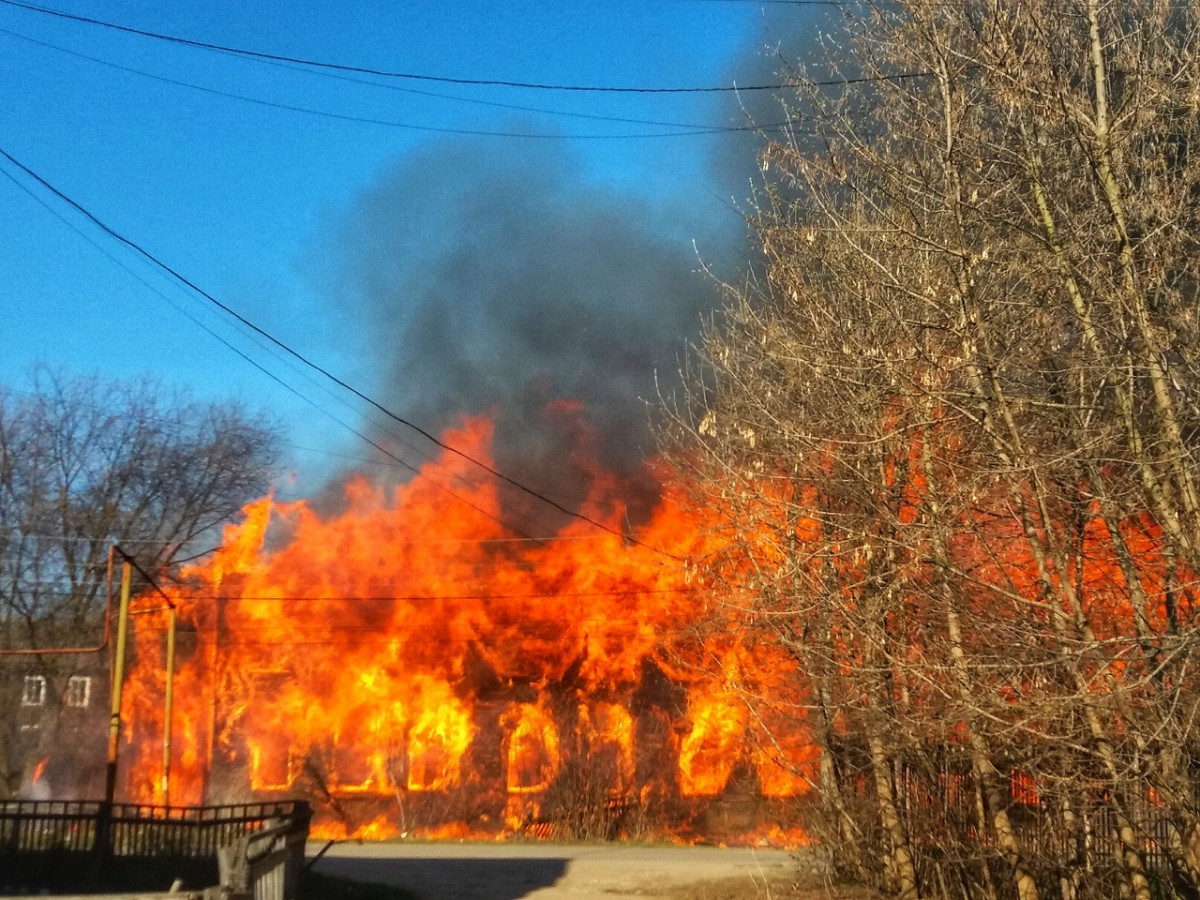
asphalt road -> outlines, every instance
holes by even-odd
[[[423,900],[617,900],[686,889],[689,885],[699,885],[744,880],[751,896],[770,896],[764,885],[789,878],[798,865],[795,856],[787,851],[770,849],[656,846],[465,843],[395,843],[342,843],[329,850],[314,867],[316,871],[360,881],[394,884],[411,890]],[[315,841],[309,844],[310,855],[318,853],[324,845]]]

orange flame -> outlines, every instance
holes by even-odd
[[[463,457],[447,453],[427,464],[413,481],[391,489],[356,478],[348,482],[342,511],[323,515],[306,502],[283,503],[268,497],[250,504],[209,562],[190,568],[176,598],[186,626],[180,640],[173,747],[173,800],[197,803],[299,792],[333,804],[343,819],[322,822],[316,834],[457,833],[525,828],[552,812],[549,798],[568,760],[586,760],[604,775],[612,809],[654,797],[672,799],[683,808],[718,797],[739,764],[748,761],[765,797],[788,797],[807,790],[804,723],[788,722],[783,743],[758,741],[733,682],[784,683],[794,664],[759,647],[751,655],[726,636],[716,650],[688,628],[717,616],[721,598],[691,578],[688,562],[720,547],[718,515],[700,513],[667,488],[634,541],[621,536],[626,513],[616,478],[596,472],[581,512],[594,522],[575,520],[547,539],[531,540],[505,526],[499,488]],[[149,616],[139,617],[127,740],[133,744],[125,791],[132,800],[153,800],[161,754],[153,736],[161,730],[161,635]],[[488,459],[492,424],[475,418],[444,439],[473,458]],[[716,682],[700,663],[713,657],[726,660]],[[355,803],[369,803],[367,814],[349,812]]]

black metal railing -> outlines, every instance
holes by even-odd
[[[0,869],[27,889],[158,889],[156,884],[139,884],[139,880],[160,882],[165,890],[176,877],[183,877],[193,887],[217,886],[222,875],[217,864],[219,854],[230,860],[249,854],[252,867],[233,865],[233,872],[248,872],[251,880],[236,892],[249,891],[261,900],[294,900],[312,811],[303,800],[199,807],[175,807],[129,804],[108,804],[98,801],[1,801],[0,806]]]

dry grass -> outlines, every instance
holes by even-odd
[[[664,900],[879,900],[879,895],[859,886],[826,884],[814,879],[797,879],[794,875],[769,879],[733,878],[716,880],[665,889],[661,892],[645,892],[647,896],[658,897]]]

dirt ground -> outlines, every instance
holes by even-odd
[[[811,854],[773,849],[657,846],[457,843],[403,843],[339,844],[330,849],[314,867],[315,871],[358,881],[386,884],[406,889],[421,900],[631,900],[636,897],[664,900],[871,900],[871,895],[858,889],[834,887],[823,882]],[[310,845],[310,855],[319,852],[322,845]]]

